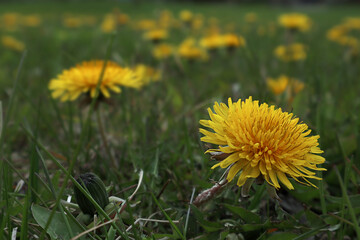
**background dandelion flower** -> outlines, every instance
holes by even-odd
[[[61,98],[61,101],[72,101],[78,98],[80,94],[89,92],[91,97],[95,97],[96,86],[97,86],[104,63],[101,59],[94,61],[90,61],[79,64],[75,67],[65,70],[54,79],[51,80],[49,84],[49,88],[52,92],[52,98]],[[124,68],[114,62],[108,61],[106,67],[102,80],[100,88],[100,92],[104,97],[109,98],[110,94],[109,90],[117,93],[121,92],[120,86],[135,88],[140,88],[143,84],[141,79],[136,77],[136,76],[132,70],[128,68]]]
[[[201,141],[219,145],[219,149],[211,149],[206,152],[226,153],[227,157],[219,163],[212,167],[230,168],[227,177],[227,181],[232,181],[237,173],[241,172],[237,182],[238,187],[244,185],[247,179],[257,178],[262,176],[269,184],[277,189],[280,188],[279,180],[289,189],[295,189],[287,177],[291,177],[297,181],[306,184],[316,186],[307,179],[319,179],[312,170],[326,170],[315,165],[323,163],[325,159],[318,155],[323,152],[318,146],[318,142],[319,136],[309,136],[311,131],[305,123],[299,123],[299,118],[294,118],[292,113],[283,112],[280,108],[275,110],[275,106],[269,106],[265,103],[259,105],[259,101],[253,101],[251,97],[243,101],[239,100],[233,103],[230,97],[228,101],[228,106],[223,103],[219,104],[215,101],[214,110],[208,109],[211,120],[201,120],[200,124],[215,131],[213,132],[200,128],[200,132],[205,135]]]

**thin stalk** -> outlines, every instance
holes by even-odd
[[[346,190],[345,185],[339,171],[337,167],[335,165],[334,169],[339,181],[342,191],[343,197],[347,205],[351,219],[354,225],[354,229],[357,235],[357,239],[360,240],[360,227],[355,213],[348,195],[347,192],[347,188]]]
[[[109,147],[108,142],[106,138],[103,122],[101,116],[101,112],[100,107],[98,107],[96,112],[96,116],[99,130],[102,141],[108,156],[109,157],[113,168],[116,169],[117,169],[117,165],[115,160],[111,153],[111,151]]]

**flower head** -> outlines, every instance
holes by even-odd
[[[24,50],[25,48],[25,46],[23,42],[11,36],[2,36],[1,38],[1,42],[4,47],[20,52]]]
[[[207,36],[201,39],[200,42],[200,46],[201,46],[207,49],[212,50],[220,48],[223,44],[223,39],[221,35],[217,34],[212,34],[214,35]]]
[[[277,47],[274,51],[274,53],[280,60],[288,62],[289,61],[295,61],[304,60],[306,57],[305,47],[303,44],[299,43],[294,43],[286,46],[282,45],[281,45]]]
[[[245,40],[242,36],[238,36],[234,34],[226,34],[222,36],[222,39],[223,45],[229,48],[231,48],[242,47],[246,45],[246,41]]]
[[[325,159],[317,154],[324,152],[318,147],[318,142],[319,136],[309,136],[311,131],[306,124],[302,123],[290,113],[284,112],[280,109],[275,109],[275,106],[269,106],[265,103],[259,105],[259,101],[254,101],[250,97],[244,101],[240,100],[233,103],[230,97],[228,101],[228,106],[223,103],[219,104],[215,101],[214,112],[209,108],[208,110],[211,120],[201,120],[200,124],[208,128],[213,129],[214,133],[204,129],[200,129],[200,132],[205,135],[200,140],[220,146],[216,149],[211,149],[207,151],[225,155],[226,158],[212,167],[230,168],[227,175],[227,181],[232,181],[237,174],[241,172],[237,182],[238,187],[244,185],[247,179],[262,177],[271,185],[276,188],[280,188],[279,180],[289,189],[295,189],[287,177],[291,177],[297,181],[306,184],[316,186],[307,179],[309,178],[321,180],[310,170],[326,170],[315,165],[323,163]]]
[[[162,29],[153,29],[155,30],[151,30],[144,33],[143,38],[147,40],[152,40],[150,41],[158,42],[167,38],[168,36],[168,34],[166,30]]]
[[[174,50],[172,46],[168,44],[163,43],[163,44],[156,45],[153,50],[152,53],[153,56],[158,59],[165,59],[171,56],[172,55]]]
[[[160,70],[157,70],[151,67],[147,66],[143,64],[137,64],[133,69],[134,72],[137,78],[141,79],[140,80],[143,84],[147,84],[153,81],[159,81],[161,77],[161,73]]]
[[[309,30],[311,23],[311,22],[309,17],[303,14],[296,13],[292,13],[290,14],[285,14],[281,15],[278,19],[279,24],[284,27],[290,30],[294,30],[305,31]]]
[[[277,78],[267,78],[267,83],[268,87],[275,95],[279,95],[288,90],[292,93],[296,94],[300,92],[305,86],[303,82],[298,80],[299,79],[291,78],[285,75],[282,75]]]
[[[197,46],[196,43],[195,39],[191,38],[187,38],[189,39],[185,39],[180,45],[178,51],[179,56],[183,58],[190,59],[188,60],[201,59],[206,60],[208,57],[206,52],[202,49]]]
[[[116,28],[116,19],[114,15],[112,14],[106,14],[101,24],[101,28],[102,32],[107,33],[109,33],[115,30]]]
[[[245,18],[244,16],[245,21],[249,23],[253,23],[257,21],[258,17],[256,13],[252,12],[248,12],[250,13],[246,13]]]
[[[91,98],[95,97],[96,89],[101,73],[102,69],[104,65],[104,61],[100,60],[83,62],[75,67],[65,70],[54,79],[51,80],[49,84],[49,88],[52,92],[52,98],[61,98],[61,101],[72,101],[78,98],[81,93],[90,93]],[[114,62],[109,61],[106,66],[100,87],[100,92],[104,97],[109,98],[110,94],[109,90],[118,93],[122,92],[120,86],[135,88],[140,88],[143,84],[141,79],[136,77],[133,71],[128,68],[124,68]]]
[[[179,14],[179,19],[180,17],[181,21],[186,22],[190,22],[193,18],[193,13],[188,10],[182,10]]]

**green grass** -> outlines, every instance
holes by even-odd
[[[80,174],[91,171],[99,175],[109,189],[110,195],[126,200],[126,204],[103,210],[96,204],[98,223],[104,225],[96,231],[91,231],[81,239],[150,239],[292,239],[324,238],[335,239],[359,239],[360,203],[359,120],[360,104],[360,56],[351,60],[344,59],[344,48],[326,39],[326,31],[347,17],[359,17],[360,6],[301,6],[290,8],[253,5],[167,3],[159,1],[155,4],[86,1],[46,2],[30,3],[0,3],[0,15],[9,12],[24,14],[39,14],[43,20],[40,26],[34,28],[21,26],[13,31],[6,30],[0,22],[0,37],[10,35],[26,43],[26,52],[17,52],[0,45],[0,182],[0,239],[11,239],[12,230],[16,228],[19,239],[50,238],[58,233],[73,237],[94,226],[90,224],[83,225],[79,219],[80,209],[69,208],[61,202],[73,194],[73,186],[81,187],[74,179]],[[264,185],[252,185],[249,198],[241,198],[241,190],[232,182],[217,196],[200,206],[189,205],[190,200],[204,190],[213,186],[223,173],[220,169],[210,170],[214,162],[204,153],[209,145],[200,141],[199,120],[209,118],[207,110],[215,101],[226,102],[228,97],[245,99],[249,96],[292,112],[312,129],[313,133],[321,136],[319,140],[326,162],[321,166],[328,170],[319,174],[324,181],[313,181],[320,189],[305,186],[291,180],[296,190],[287,190],[284,185],[278,192],[281,202],[270,199]],[[229,55],[223,50],[208,61],[189,62],[172,58],[163,63],[151,56],[152,44],[142,39],[142,33],[129,24],[118,29],[115,34],[103,34],[100,29],[101,20],[106,13],[111,13],[115,7],[131,16],[130,22],[145,18],[157,18],[161,10],[168,9],[176,16],[184,8],[203,15],[205,19],[217,17],[222,30],[226,32],[229,24],[233,24],[237,33],[245,37],[248,45]],[[161,81],[152,83],[139,90],[123,89],[121,94],[111,94],[112,105],[92,103],[92,107],[80,105],[81,100],[65,104],[52,98],[47,87],[50,80],[66,69],[80,62],[92,59],[107,59],[131,66],[141,63],[163,70]],[[257,27],[275,23],[279,14],[294,11],[305,13],[314,21],[310,32],[297,34],[296,40],[307,45],[307,57],[305,61],[291,64],[279,61],[273,56],[274,47],[284,43],[284,31],[276,26],[274,34],[257,35]],[[289,106],[285,96],[275,97],[266,86],[266,77],[278,77],[281,73],[304,81],[305,87]],[[84,16],[95,16],[95,25],[72,29],[62,26],[62,19],[65,13]],[[180,28],[171,30],[169,42],[177,46],[188,35],[188,31]],[[258,22],[246,31],[244,17],[247,12],[258,13]],[[14,188],[21,179],[26,183],[18,192]],[[81,188],[82,192],[95,202],[85,189]],[[138,174],[142,169],[144,174],[141,182]],[[198,38],[203,36],[195,31],[194,36]],[[103,130],[98,126],[101,119]],[[139,184],[136,194],[131,196]]]

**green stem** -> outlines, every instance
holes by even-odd
[[[102,141],[108,156],[109,157],[111,162],[112,168],[117,169],[117,165],[115,160],[111,153],[111,151],[108,144],[105,133],[103,122],[101,116],[101,112],[100,107],[99,107],[96,112],[96,114],[98,126]]]

